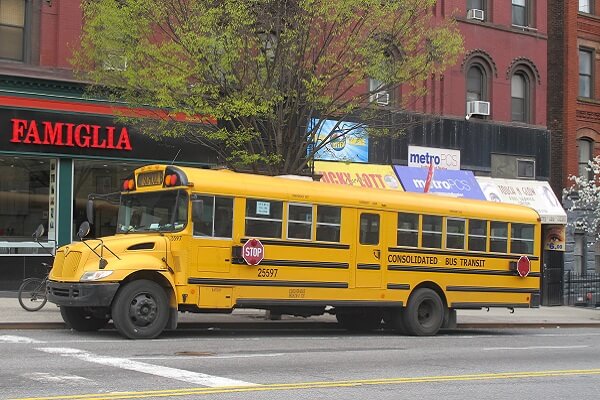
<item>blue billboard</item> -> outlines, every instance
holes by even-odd
[[[485,196],[473,174],[472,171],[440,169],[434,169],[433,178],[430,185],[429,193],[439,194],[463,198],[486,200]],[[428,168],[420,167],[394,166],[394,169],[406,192],[424,192],[428,172]]]
[[[325,141],[328,143],[315,153],[314,159],[319,160],[342,161],[364,163],[368,163],[368,135],[365,129],[357,123],[331,120],[322,120],[320,129],[316,132],[314,142],[316,146]],[[309,132],[319,123],[319,119],[312,119],[310,123]],[[313,146],[309,146],[309,152],[312,150]]]

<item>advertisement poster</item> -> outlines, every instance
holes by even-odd
[[[547,225],[544,233],[544,249],[554,251],[565,251],[566,225]]]
[[[433,175],[429,188],[428,193],[450,196],[452,197],[485,200],[485,197],[473,175],[472,171],[467,171],[443,169],[435,169]],[[425,192],[426,181],[429,169],[424,167],[393,166],[403,186],[405,191],[422,193]]]
[[[534,209],[539,213],[542,223],[549,224],[567,224],[567,216],[560,202],[555,195],[548,182],[527,180],[507,179],[484,177],[476,177],[477,180],[487,200],[513,204],[525,205]]]
[[[395,174],[391,166],[387,165],[366,164],[323,161],[315,161],[314,169],[316,174],[321,175],[321,182],[361,187],[396,190],[403,191],[402,187]]]
[[[315,136],[315,143],[318,144],[326,140],[329,141],[326,145],[315,153],[314,160],[323,160],[342,161],[360,163],[368,163],[368,135],[366,131],[363,127],[358,127],[357,123],[331,120],[323,120],[319,130]],[[312,118],[310,129],[320,121]]]

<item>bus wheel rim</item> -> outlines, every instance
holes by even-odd
[[[154,297],[147,293],[140,293],[133,298],[130,304],[130,308],[129,313],[131,321],[137,326],[147,326],[151,324],[156,320],[158,312],[158,308],[156,300]]]

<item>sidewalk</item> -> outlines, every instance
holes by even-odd
[[[536,309],[524,309],[516,308],[512,314],[508,309],[500,308],[477,310],[457,310],[457,322],[459,328],[541,327],[600,327],[600,309],[560,306],[556,307],[543,307]],[[298,322],[319,324],[326,326],[335,324],[335,316],[329,315],[305,318],[284,315],[281,320],[275,321],[267,320],[265,311],[252,309],[234,310],[232,314],[201,314],[179,313],[179,323],[180,327],[190,326],[207,328],[215,324],[236,325],[251,328],[257,324],[261,325],[270,324],[285,325]],[[21,308],[16,297],[0,297],[0,329],[65,328],[58,306],[48,302],[45,307],[36,312],[28,312]],[[6,296],[6,292],[0,294]]]

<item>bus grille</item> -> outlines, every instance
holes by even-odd
[[[63,264],[62,274],[62,278],[69,278],[73,277],[76,271],[81,259],[82,253],[73,251],[68,253]]]
[[[65,256],[64,257],[64,252],[61,251],[56,253],[55,258],[53,265],[53,269],[52,273],[59,278],[62,274]]]

